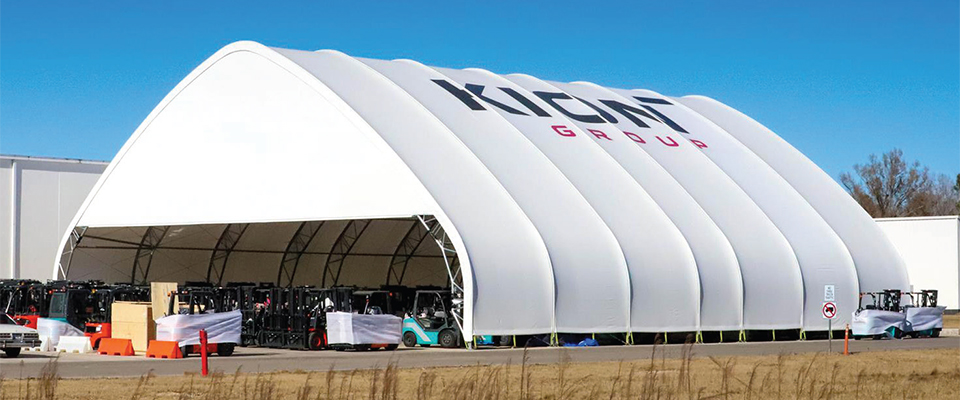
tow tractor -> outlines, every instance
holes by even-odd
[[[449,291],[431,290],[416,291],[411,312],[404,318],[402,332],[402,341],[405,346],[412,347],[418,344],[423,347],[438,345],[446,348],[450,348],[463,346],[461,330],[458,322],[453,314],[453,302]]]

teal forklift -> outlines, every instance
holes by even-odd
[[[438,345],[445,348],[461,347],[464,345],[460,326],[453,313],[453,303],[450,291],[432,290],[421,290],[416,292],[411,311],[404,318],[402,330],[402,341],[405,346],[412,347],[419,345],[423,347],[428,347]]]

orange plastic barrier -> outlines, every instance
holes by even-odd
[[[149,358],[172,359],[178,359],[183,358],[179,347],[179,343],[174,341],[165,341],[151,340],[148,345],[148,349],[146,355]]]
[[[135,354],[131,339],[109,338],[101,338],[97,352],[102,355],[127,356],[132,356]]]

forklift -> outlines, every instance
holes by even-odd
[[[922,290],[918,292],[911,292],[903,293],[910,297],[911,301],[911,305],[903,307],[906,315],[908,330],[907,335],[913,338],[928,337],[936,338],[940,336],[942,329],[942,309],[938,310],[938,290]],[[941,328],[934,327],[920,330],[915,330],[914,323],[916,323],[916,313],[920,310],[929,317],[929,313],[939,314]]]
[[[98,349],[102,338],[112,338],[112,328],[111,321],[113,303],[117,301],[140,302],[150,301],[150,295],[149,288],[145,286],[137,286],[126,284],[115,284],[117,285],[92,288],[88,301],[92,307],[90,315],[84,323],[84,335],[90,338],[92,349]]]
[[[212,313],[224,311],[233,311],[224,309],[222,292],[213,287],[190,287],[178,290],[170,296],[168,308],[168,315],[190,315]],[[236,348],[236,343],[208,343],[206,349],[207,353],[215,353],[220,356],[231,356]],[[182,355],[185,359],[191,353],[201,353],[201,345],[184,345],[179,347]]]
[[[402,342],[407,347],[413,347],[418,344],[423,347],[428,347],[436,345],[446,348],[460,347],[464,345],[460,326],[453,313],[454,304],[450,291],[434,290],[418,290],[414,295],[413,306],[410,313],[404,318],[402,330]]]
[[[889,313],[903,313],[903,309],[901,306],[902,291],[897,289],[889,289],[879,292],[866,292],[860,293],[857,314],[864,310],[874,310]],[[902,329],[892,326],[887,329],[884,333],[872,335],[873,339],[882,339],[885,335],[897,339],[903,338],[904,332]],[[855,334],[851,336],[857,341],[865,337],[870,337],[870,335],[859,335]],[[872,299],[871,303],[864,304],[864,296],[868,296]]]

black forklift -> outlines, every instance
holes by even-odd
[[[436,345],[446,348],[462,347],[464,345],[460,325],[453,313],[455,305],[449,290],[419,290],[415,293],[411,312],[404,317],[402,332],[402,341],[405,346],[412,347],[418,344],[423,347],[428,347]]]
[[[168,315],[191,315],[230,311],[233,310],[225,308],[223,292],[218,288],[210,286],[195,286],[180,289],[171,295],[168,304]],[[236,343],[208,343],[206,352],[215,353],[220,356],[229,356],[233,354],[236,347]],[[184,358],[193,353],[201,353],[201,345],[185,345],[180,347],[181,353]]]
[[[326,333],[326,313],[337,311],[350,312],[353,308],[353,287],[318,288],[308,287],[294,287],[292,288],[270,288],[269,293],[269,300],[260,313],[258,319],[261,323],[257,345],[265,347],[310,350],[318,350],[328,348]]]

